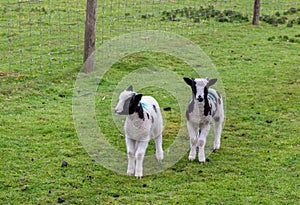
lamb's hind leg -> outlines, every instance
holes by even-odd
[[[219,98],[220,97],[218,100],[219,104],[217,108],[217,113],[215,117],[214,118],[214,133],[215,137],[214,142],[214,150],[216,150],[220,149],[221,142],[221,138],[222,128],[224,120],[224,110],[222,98],[221,98],[219,94]]]
[[[158,162],[162,162],[163,158],[164,158],[162,144],[162,135],[160,134],[159,136],[154,139],[155,140],[156,152],[156,157],[158,161]]]
[[[215,120],[214,127],[214,136],[215,134],[214,143],[214,150],[216,150],[220,149],[221,140],[222,126],[222,121],[220,120]]]
[[[135,169],[135,147],[136,141],[128,138],[126,136],[126,145],[128,158],[128,162],[127,175],[134,175]]]

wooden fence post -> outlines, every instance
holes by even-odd
[[[260,9],[260,0],[255,0],[254,3],[253,17],[252,24],[255,25],[259,25],[259,21]]]
[[[93,71],[94,65],[94,56],[92,55],[95,50],[96,22],[96,14],[97,0],[87,0],[86,9],[86,17],[85,28],[84,47],[84,66],[83,71],[87,73]],[[88,60],[88,61],[85,60],[89,59]]]

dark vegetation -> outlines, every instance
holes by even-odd
[[[191,19],[194,23],[199,23],[203,20],[209,20],[213,18],[215,20],[219,22],[248,22],[249,20],[248,16],[243,15],[241,12],[239,12],[232,10],[225,10],[221,11],[214,8],[214,6],[210,6],[206,7],[200,6],[200,8],[198,9],[194,7],[187,7],[169,10],[163,11],[162,14],[161,20],[179,21],[184,18]]]
[[[268,40],[269,41],[280,41],[294,43],[300,43],[300,34],[296,34],[296,35],[293,36],[295,37],[289,37],[286,35],[280,35],[276,37],[276,36],[269,37]]]
[[[295,25],[300,25],[300,15],[297,14],[300,14],[300,8],[290,8],[290,9],[282,13],[278,12],[275,12],[275,15],[265,15],[265,14],[260,16],[260,20],[265,22],[274,26],[278,26],[280,24],[286,24],[288,28],[289,27],[293,27]]]
[[[232,22],[230,23],[239,22],[249,22],[250,16],[241,12],[227,9],[222,11],[215,9],[213,5],[206,7],[201,6],[197,9],[196,7],[186,7],[168,10],[161,11],[161,21],[180,21],[188,19],[195,23],[200,23],[204,21],[207,21],[212,19],[219,22]],[[296,25],[300,25],[300,16],[296,16],[300,13],[300,8],[293,8],[293,7],[288,10],[281,13],[277,11],[274,15],[261,14],[260,20],[274,26],[278,26],[280,24],[286,24],[288,28]],[[142,14],[141,17],[143,19],[151,18],[155,16],[152,12],[151,14]],[[126,14],[129,15],[129,13]]]

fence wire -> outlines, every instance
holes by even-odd
[[[63,65],[65,61],[78,60],[82,49],[82,45],[84,22],[85,8],[83,4],[76,0],[54,1],[34,1],[10,1],[1,4],[1,37],[0,41],[1,61],[1,70],[11,72],[20,72],[35,69],[43,69],[47,67],[51,68],[54,64]]]
[[[82,63],[83,59],[83,47],[84,37],[86,0],[24,0],[20,1],[12,0],[0,3],[0,12],[1,16],[0,21],[0,71],[4,72],[22,72],[51,69],[55,66],[65,67],[70,66],[70,62]],[[229,24],[233,26],[243,23],[251,23],[253,7],[253,1],[223,0],[140,0],[104,0],[98,1],[97,12],[96,46],[99,46],[105,41],[126,33],[147,30],[161,30],[175,33],[188,38],[203,32],[212,32],[217,28]],[[261,15],[268,15],[273,16],[277,13],[283,14],[291,8],[295,8],[299,17],[300,11],[300,6],[298,0],[261,0]]]

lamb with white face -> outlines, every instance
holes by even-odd
[[[117,115],[126,115],[126,118],[124,128],[126,140],[126,145],[128,157],[128,162],[127,175],[134,175],[138,178],[141,178],[143,175],[143,161],[146,150],[149,142],[151,138],[154,139],[156,148],[156,157],[159,162],[163,160],[162,137],[163,125],[163,121],[159,105],[153,97],[149,96],[144,96],[133,91],[132,85],[130,86],[120,94],[118,103],[114,110]]]

